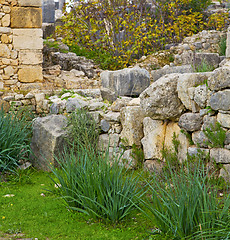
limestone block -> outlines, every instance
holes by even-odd
[[[162,170],[164,166],[164,162],[163,161],[153,160],[146,160],[144,163],[144,169],[149,171],[151,172],[160,173]]]
[[[192,107],[194,103],[190,98],[189,95],[189,88],[194,87],[197,85],[204,83],[212,73],[206,72],[208,73],[195,73],[181,74],[179,77],[177,86],[178,96],[181,101],[186,108],[192,111]]]
[[[13,29],[13,43],[14,49],[19,50],[24,49],[37,50],[35,49],[39,50],[43,49],[42,29]]]
[[[126,68],[121,70],[113,71],[103,71],[101,74],[101,78],[102,86],[111,90],[112,91],[116,92],[117,95],[122,96],[139,96],[139,94],[149,86],[150,82],[150,77],[148,72],[146,69],[142,69],[138,67],[133,67],[135,68]]]
[[[88,106],[88,103],[85,101],[81,99],[75,98],[68,98],[67,102],[66,103],[66,111],[68,112],[72,112],[78,109],[84,108]]]
[[[33,65],[42,64],[43,60],[43,58],[42,51],[40,50],[21,50],[19,53],[19,60],[20,64],[27,65]]]
[[[207,146],[208,148],[207,141],[208,143],[208,138],[206,136],[203,131],[195,131],[197,132],[193,132],[192,135],[192,139],[194,143],[200,147],[206,148]]]
[[[106,133],[107,132],[109,131],[110,127],[110,123],[107,121],[103,119],[102,119],[100,123],[100,127],[102,131]]]
[[[228,28],[227,36],[227,40],[226,45],[227,45],[226,50],[226,57],[229,58],[230,58],[230,28]]]
[[[31,8],[17,7],[13,7],[11,11],[11,27],[14,28],[41,28],[42,26],[42,9],[40,8]]]
[[[230,164],[224,164],[220,170],[219,178],[220,177],[222,177],[226,182],[230,182]]]
[[[0,108],[3,108],[4,111],[8,112],[10,108],[10,106],[9,102],[8,102],[4,100],[0,99]]]
[[[18,52],[16,50],[12,50],[10,54],[10,56],[12,59],[16,59],[18,56]]]
[[[7,34],[2,34],[1,38],[1,42],[7,44],[9,42],[9,38],[8,38]]]
[[[117,98],[117,93],[114,91],[109,90],[111,89],[105,88],[102,87],[101,90],[101,95],[103,99],[103,100],[107,100],[111,102],[114,102]]]
[[[11,9],[9,6],[3,6],[3,8],[2,8],[4,13],[10,13]]]
[[[126,107],[128,103],[131,99],[129,98],[121,98],[123,99],[118,98],[111,106],[111,110],[114,112],[118,112],[120,111],[122,107]]]
[[[230,71],[228,66],[225,66],[218,68],[214,70],[212,75],[208,78],[208,87],[212,90],[219,90],[224,89],[230,87]]]
[[[11,28],[5,27],[0,27],[0,33],[3,34],[10,34],[11,32]]]
[[[35,81],[41,82],[43,81],[42,68],[43,67],[38,66],[36,67],[25,67],[21,69],[19,69],[18,74],[18,78],[20,82],[25,83],[30,83],[37,82]]]
[[[4,44],[0,44],[0,57],[2,57],[9,58],[10,56],[10,51],[8,47],[6,47],[8,46]]]
[[[154,119],[158,119],[162,120],[167,119],[174,120],[179,118],[184,109],[183,105],[178,97],[177,90],[177,82],[181,74],[174,73],[172,74],[166,75],[159,79],[148,87],[146,90],[141,93],[140,98],[140,106],[144,111],[146,115]]]
[[[156,70],[151,71],[152,80],[155,82],[157,80],[161,77],[167,74],[176,73],[190,73],[194,72],[194,71],[191,65],[174,66],[172,67],[168,65],[164,66],[163,68]]]
[[[229,111],[230,109],[230,90],[228,89],[221,91],[215,93],[211,95],[210,101],[210,105],[212,109],[217,110]]]
[[[123,128],[121,134],[121,138],[125,140],[125,145],[132,146],[133,144],[137,144],[135,145],[140,146],[141,144],[141,140],[143,137],[143,125],[144,113],[142,109],[138,106],[130,106],[123,108],[121,111],[121,123]]]
[[[188,155],[191,156],[202,156],[204,159],[208,154],[209,156],[210,151],[209,149],[196,147],[189,147],[187,153],[188,151]]]
[[[203,117],[203,124],[201,130],[211,129],[215,126],[217,121],[216,116],[212,116],[206,115]]]
[[[187,131],[191,132],[196,131],[201,129],[202,123],[202,118],[199,113],[184,113],[180,118],[178,123],[180,127]]]
[[[63,150],[64,142],[64,137],[66,133],[63,127],[66,127],[67,123],[66,117],[59,115],[51,115],[46,117],[40,118],[36,118],[33,122],[33,135],[31,143],[31,148],[33,152],[31,156],[33,165],[37,167],[44,170],[49,170],[48,163],[56,164],[55,157]]]
[[[9,27],[10,25],[10,14],[7,14],[2,18],[1,23],[2,21],[2,26],[5,27]]]
[[[4,68],[4,74],[8,76],[13,76],[14,74],[14,70],[12,66],[6,66],[8,67]]]
[[[125,151],[124,152],[120,160],[120,163],[124,165],[126,168],[130,169],[135,168],[135,167],[137,164],[136,160],[133,156],[133,154],[132,149],[129,149]]]
[[[41,7],[42,5],[42,0],[18,0],[19,6],[23,6],[28,7],[28,6],[33,7]]]
[[[208,97],[208,87],[204,84],[205,85],[200,85],[195,88],[194,93],[194,100],[199,107],[204,108],[206,107],[206,105]]]
[[[228,114],[218,113],[217,118],[217,120],[221,125],[222,126],[226,128],[230,128],[230,115]]]
[[[142,138],[141,142],[143,146],[143,148],[145,159],[161,159],[162,157],[161,151],[163,146],[165,135],[166,129],[166,125],[167,124],[162,121],[158,120],[154,120],[149,117],[145,117],[143,121],[144,138]]]
[[[214,149],[210,149],[210,156],[211,160],[215,160],[216,163],[221,163],[225,164],[226,163],[230,163],[230,150],[222,148],[212,148]]]
[[[2,64],[5,65],[10,65],[11,60],[6,58],[2,58]]]
[[[189,141],[185,134],[181,132],[181,129],[176,122],[169,122],[167,125],[166,129],[164,142],[164,146],[168,149],[174,150],[173,142],[172,142],[174,134],[176,135],[177,139],[179,142],[178,155],[178,159],[182,162],[186,160],[187,156],[187,152],[190,144],[189,145]]]
[[[107,121],[112,122],[120,122],[120,114],[121,116],[120,112],[110,112],[112,111],[109,112],[104,115],[104,119]]]

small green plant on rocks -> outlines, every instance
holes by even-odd
[[[206,128],[204,132],[205,136],[208,138],[207,145],[213,148],[222,148],[224,147],[224,143],[226,138],[226,130],[224,130],[221,126],[221,124],[217,122],[215,125],[210,124],[210,128]]]
[[[218,47],[219,47],[218,51],[220,56],[225,56],[226,54],[226,42],[227,38],[226,37],[222,37],[220,40]]]
[[[214,66],[209,64],[204,60],[203,60],[200,65],[195,65],[194,68],[196,72],[212,72],[215,68]]]
[[[175,171],[178,171],[180,168],[180,163],[178,158],[178,154],[180,142],[179,143],[178,137],[174,131],[173,135],[172,140],[173,149],[168,149],[163,143],[162,154],[162,158],[165,160],[166,164],[166,169],[170,168]]]

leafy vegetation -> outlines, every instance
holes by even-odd
[[[159,229],[160,233],[166,233],[170,235],[172,239],[205,239],[204,236],[210,236],[209,234],[216,237],[216,233],[221,232],[223,227],[229,224],[229,214],[228,210],[230,206],[230,197],[228,194],[221,199],[219,199],[217,190],[213,187],[213,183],[205,167],[202,163],[202,158],[192,168],[188,165],[182,167],[179,171],[175,172],[171,170],[169,174],[165,174],[165,178],[161,179],[154,175],[153,180],[149,186],[152,191],[152,199],[148,206],[153,215],[156,222],[156,227]],[[222,238],[214,238],[218,240]]]
[[[224,37],[220,39],[219,46],[219,55],[221,56],[225,56],[226,54],[226,42],[227,38],[225,37]]]
[[[227,186],[223,186],[223,180],[215,178],[215,169],[209,170],[210,156],[204,156],[201,152],[192,157],[188,157],[187,162],[181,164],[178,158],[179,142],[177,137],[174,133],[172,141],[174,147],[170,150],[164,148],[162,152],[167,164],[167,168],[163,169],[161,173],[145,174],[141,175],[135,170],[127,170],[120,162],[120,156],[111,155],[108,151],[101,153],[98,149],[97,143],[99,134],[95,123],[85,110],[79,110],[70,115],[67,130],[70,135],[69,140],[62,155],[56,157],[59,167],[50,166],[52,173],[46,174],[30,169],[24,171],[19,169],[14,171],[15,175],[7,175],[7,181],[0,182],[0,203],[1,207],[0,226],[0,231],[11,233],[18,233],[22,232],[29,237],[38,237],[42,239],[109,239],[171,239],[228,239],[230,228],[229,214],[230,198]],[[26,131],[27,135],[21,149],[29,143],[30,127],[25,114],[2,113],[1,123],[16,124],[10,127],[14,130],[15,126],[21,126],[19,133]],[[213,127],[206,129],[206,133],[212,147],[222,147],[226,136],[225,132],[218,123]],[[137,146],[133,146],[133,154],[142,160],[143,153]],[[17,163],[23,156],[15,154],[14,158]],[[20,134],[15,134],[15,141],[22,138]],[[60,197],[65,202],[66,210],[60,202]],[[3,132],[7,137],[5,127]],[[105,223],[113,223],[108,225],[102,225]],[[93,234],[88,232],[93,229]],[[8,151],[2,151],[2,155]],[[149,233],[154,234],[150,238]]]
[[[125,217],[134,209],[140,200],[141,193],[137,188],[138,178],[128,174],[124,167],[119,165],[120,160],[119,157],[111,157],[108,150],[105,154],[101,153],[97,150],[98,134],[95,121],[89,118],[87,112],[81,109],[74,113],[72,113],[69,119],[70,125],[69,130],[70,136],[71,148],[66,148],[65,154],[56,159],[61,169],[57,169],[51,166],[51,170],[58,181],[53,180],[57,186],[59,186],[57,193],[66,201],[70,209],[82,212],[94,218],[99,219],[108,220],[114,223],[121,221]]]
[[[79,109],[74,112],[73,112],[68,116],[68,120],[67,133],[68,137],[66,139],[69,145],[78,150],[83,150],[81,149],[87,150],[93,154],[97,151],[97,147],[99,135],[99,131],[98,131],[96,122],[94,120],[85,109]]]
[[[216,124],[214,125],[211,124],[210,127],[205,129],[204,133],[208,139],[207,143],[208,145],[209,146],[214,148],[218,148],[218,147],[222,148],[224,147],[224,143],[226,138],[226,130],[225,130],[221,127],[220,123],[216,122]]]
[[[6,236],[1,233],[16,234],[24,234],[24,237],[9,235],[8,239],[18,239],[27,238],[43,240],[105,240],[109,239],[118,240],[137,239],[141,240],[144,239],[148,240],[149,233],[146,231],[151,229],[151,223],[143,216],[145,215],[138,212],[133,212],[128,219],[125,220],[115,226],[95,221],[90,217],[82,213],[70,211],[63,206],[63,202],[56,195],[45,190],[48,189],[55,191],[55,187],[47,173],[37,171],[33,169],[24,171],[24,176],[29,174],[30,178],[29,181],[17,182],[12,179],[7,182],[0,183],[0,233],[0,237],[7,238]],[[10,197],[2,197],[8,194]],[[50,173],[53,178],[54,176]]]
[[[204,60],[202,60],[200,65],[195,65],[195,71],[198,72],[212,72],[215,68],[214,66],[209,64]]]
[[[0,111],[0,174],[9,171],[13,171],[17,168],[19,164],[19,160],[23,160],[27,158],[30,151],[31,124],[31,122],[28,122],[27,119],[28,115],[24,114],[22,116],[21,112],[17,113],[12,112],[7,114],[2,108]]]
[[[63,19],[64,25],[59,27],[57,33],[64,37],[64,40],[77,54],[81,54],[94,59],[99,62],[102,68],[108,68],[112,70],[127,67],[143,56],[164,48],[165,44],[180,42],[185,36],[189,36],[204,29],[213,29],[220,30],[228,25],[228,13],[216,13],[210,16],[206,16],[203,11],[211,4],[211,0],[164,0],[152,2],[153,5],[147,4],[145,0],[137,0],[133,1],[123,0],[114,0],[110,1],[106,0],[99,1],[97,0],[89,1],[79,0],[77,5],[72,1],[69,6],[73,9],[69,12],[66,11]]]
[[[105,221],[107,220],[115,223],[120,221],[134,210],[139,201],[141,195],[139,190],[137,188],[138,178],[128,174],[124,167],[119,166],[119,159],[113,159],[111,165],[109,161],[109,155],[108,151],[105,155],[99,154],[95,155],[89,154],[87,150],[84,150],[77,153],[72,152],[64,154],[63,158],[59,158],[58,162],[61,166],[61,170],[53,168],[51,169],[58,180],[54,182],[58,187],[58,193],[66,202],[71,210],[82,212],[96,219],[101,219]]]

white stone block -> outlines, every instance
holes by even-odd
[[[43,34],[42,29],[13,29],[13,43],[14,49],[19,50],[24,50],[28,49],[33,50],[39,50],[43,49],[43,41],[42,36]]]
[[[27,65],[33,65],[42,64],[43,60],[42,50],[21,50],[19,53],[19,60],[20,64]]]
[[[24,6],[27,7],[25,6],[37,7],[41,7],[42,5],[42,0],[18,0],[19,6]]]

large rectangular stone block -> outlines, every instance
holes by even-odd
[[[25,49],[35,50],[39,50],[43,49],[43,41],[42,36],[43,34],[42,29],[13,29],[13,43],[14,49],[18,50]]]
[[[33,65],[42,64],[43,60],[42,50],[21,50],[19,53],[19,63],[23,65]]]
[[[19,6],[27,6],[25,7],[29,6],[36,7],[41,7],[42,5],[42,0],[18,0]]]
[[[13,7],[11,11],[11,27],[14,28],[41,28],[42,26],[42,10],[41,8],[23,7]]]
[[[43,80],[42,67],[38,66],[39,67],[35,67],[29,66],[31,67],[25,67],[21,69],[19,69],[18,73],[18,77],[19,81],[25,83],[42,82]]]

